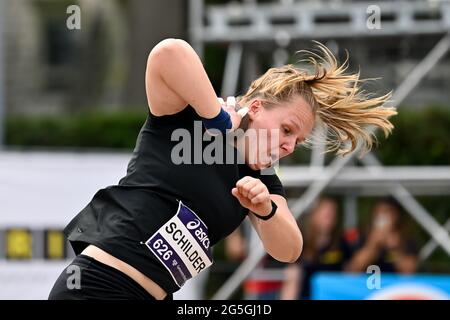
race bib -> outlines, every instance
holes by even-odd
[[[201,219],[189,208],[179,201],[179,206],[176,214],[168,221],[153,235],[145,242],[147,246],[166,268],[180,288],[185,282],[185,281],[195,276],[203,270],[210,266],[213,262],[208,233],[208,229]]]

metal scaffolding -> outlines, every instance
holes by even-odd
[[[371,29],[366,25],[368,9],[373,3],[357,2],[341,2],[338,7],[319,3],[284,1],[259,5],[256,1],[216,6],[203,6],[203,0],[191,0],[191,6],[204,9],[202,13],[196,13],[197,21],[191,21],[191,40],[202,57],[204,44],[217,42],[230,43],[225,66],[222,91],[223,96],[235,94],[239,78],[239,73],[245,48],[244,43],[259,43],[276,44],[282,51],[291,41],[324,38],[331,39],[363,37],[376,37],[426,34],[443,35],[441,39],[414,69],[394,92],[393,103],[398,107],[405,98],[450,49],[450,1],[427,2],[419,1],[410,1],[399,4],[394,2],[382,2],[378,4],[383,25],[382,29]],[[360,192],[370,193],[375,188],[393,196],[422,228],[433,238],[422,250],[420,254],[421,259],[426,258],[439,245],[450,255],[449,221],[443,227],[415,199],[409,190],[419,194],[425,190],[430,194],[447,194],[449,189],[450,167],[441,167],[437,168],[423,167],[384,168],[378,159],[370,153],[360,160],[364,167],[345,167],[353,161],[358,149],[347,157],[337,157],[328,166],[324,166],[324,160],[320,146],[315,146],[311,155],[311,167],[304,167],[303,171],[298,168],[282,167],[280,177],[286,188],[308,186],[302,196],[290,205],[290,209],[296,218],[300,217],[313,203],[326,188],[338,187],[354,193],[355,186],[360,186]],[[265,255],[263,245],[259,242],[250,252],[248,257],[214,296],[213,299],[227,299],[247,277]],[[356,208],[356,193],[346,197],[346,211],[351,213],[344,218],[346,224],[354,224]],[[274,55],[274,65],[281,64],[284,57],[279,53],[279,59]]]
[[[392,36],[430,34],[435,34],[445,32],[450,28],[450,1],[401,1],[401,5],[396,1],[385,1],[376,3],[360,1],[354,2],[350,1],[340,2],[335,4],[321,1],[275,1],[267,3],[259,3],[255,1],[233,2],[223,5],[204,6],[204,0],[191,0],[190,33],[191,41],[199,48],[203,43],[212,42],[233,43],[278,41],[280,37],[286,36],[293,40],[307,39]],[[379,10],[382,28],[368,26],[368,16],[372,13],[376,15]]]

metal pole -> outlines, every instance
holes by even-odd
[[[347,194],[344,199],[344,219],[343,223],[345,231],[346,230],[348,230],[357,226],[357,209],[358,211],[357,197],[353,194]]]
[[[188,12],[189,10],[189,36],[191,45],[197,53],[199,57],[203,60],[204,52],[204,44],[202,38],[203,22],[204,4],[204,0],[190,0],[188,5],[189,5]]]
[[[393,103],[398,106],[416,86],[422,79],[437,63],[441,58],[443,58],[448,51],[450,47],[450,33],[447,33],[435,46],[420,63],[416,66],[405,80],[401,84],[396,90],[392,98]]]
[[[243,52],[243,45],[239,43],[233,43],[229,45],[225,66],[222,84],[221,95],[222,97],[226,97],[231,95],[235,95],[239,78],[239,72],[241,64]]]
[[[5,61],[4,51],[6,46],[5,43],[6,34],[5,33],[5,15],[6,5],[4,0],[0,0],[0,150],[4,148],[5,140],[5,93],[4,75],[6,74]]]
[[[394,94],[394,100],[397,107],[415,86],[438,61],[442,58],[450,47],[449,34],[447,34],[428,54],[416,67],[403,82],[398,89],[399,93]],[[296,219],[308,208],[339,171],[358,153],[360,146],[351,154],[344,158],[340,157],[335,158],[331,164],[325,170],[324,175],[320,175],[320,180],[315,180],[299,200],[292,206],[291,211]],[[240,267],[218,291],[213,297],[213,299],[227,299],[237,288],[244,279],[249,275],[252,270],[265,255],[264,250],[255,250],[255,256],[248,257],[243,263],[248,270],[246,270]],[[256,255],[258,255],[259,260],[257,262]],[[440,242],[443,239],[439,238]]]
[[[426,260],[434,251],[438,246],[437,242],[432,238],[426,243],[420,251],[419,254],[419,260],[422,261]],[[450,218],[449,218],[444,225],[444,228],[447,230],[445,231],[450,231]]]

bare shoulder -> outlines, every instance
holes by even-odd
[[[171,52],[175,50],[184,50],[185,46],[188,45],[184,40],[176,39],[165,39],[157,44],[151,51],[148,57],[145,79],[148,106],[153,115],[160,116],[174,114],[183,110],[188,104],[174,91],[165,83],[161,72],[166,72],[173,64]]]

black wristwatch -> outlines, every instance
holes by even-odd
[[[257,214],[253,212],[252,213],[257,217],[262,220],[268,220],[272,217],[273,217],[276,212],[277,208],[278,208],[276,204],[273,200],[271,200],[272,208],[271,213],[265,216],[264,216]]]

